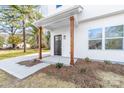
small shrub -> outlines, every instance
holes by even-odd
[[[56,63],[56,68],[60,69],[61,68],[63,67],[63,63]]]
[[[103,88],[103,85],[101,84],[98,85],[100,86],[98,87]]]
[[[81,68],[79,72],[82,73],[87,73],[88,69],[86,68]]]
[[[35,62],[39,59],[34,59],[33,61]]]
[[[107,64],[112,64],[112,62],[108,60],[104,60],[104,63]]]
[[[87,56],[84,60],[87,62],[91,62],[91,61]]]

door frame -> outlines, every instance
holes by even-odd
[[[61,36],[61,54],[58,56],[62,56],[62,35],[60,34],[58,35],[54,35],[54,55],[56,55],[55,52],[55,37],[57,36]]]

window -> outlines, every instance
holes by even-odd
[[[102,49],[102,29],[100,28],[96,28],[98,29],[93,29],[89,30],[89,35],[88,33],[89,37],[89,49]]]
[[[118,25],[120,26],[116,26],[106,27],[105,30],[105,49],[123,49],[123,25]]]
[[[62,6],[63,5],[56,5],[56,8],[58,8]]]

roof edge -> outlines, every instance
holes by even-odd
[[[73,6],[69,8],[58,12],[52,15],[46,17],[35,22],[33,23],[37,28],[37,24],[42,21],[45,21],[47,19],[48,20],[62,14],[68,12],[72,10],[77,9],[79,8],[81,12],[83,9],[84,8],[80,5],[76,5],[74,6]]]

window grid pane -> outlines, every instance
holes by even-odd
[[[118,25],[120,26],[116,26],[106,27],[105,30],[105,36],[106,38],[113,37],[123,37],[123,25]]]
[[[56,8],[58,8],[62,6],[63,5],[56,5]]]
[[[118,38],[120,39],[106,39],[105,46],[106,46],[105,49],[123,49],[123,38]]]
[[[122,51],[123,47],[123,35],[124,37],[123,32],[123,25],[119,25],[117,26],[106,27],[105,30],[105,49],[118,49],[116,50],[121,49]]]
[[[89,49],[102,49],[102,40],[89,40]]]
[[[100,28],[96,28],[98,29],[93,29],[89,30],[89,39],[102,39],[102,29]]]

